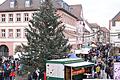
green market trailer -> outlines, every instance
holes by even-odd
[[[80,58],[67,58],[65,59],[60,59],[52,60],[48,60],[46,64],[46,74],[47,80],[77,80],[75,79],[79,80],[77,79],[82,80],[84,78],[88,78],[88,77],[93,75],[94,66],[95,64],[91,62],[87,62]]]

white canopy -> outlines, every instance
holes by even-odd
[[[79,50],[75,50],[75,53],[78,54],[89,54],[89,52],[90,48],[83,48]]]
[[[13,55],[14,59],[17,58],[19,59],[22,55],[21,56],[21,52],[17,52],[17,53]]]
[[[90,66],[95,64],[91,62],[79,62],[77,63],[65,64],[65,66],[73,67],[77,67]]]
[[[89,46],[96,48],[97,46],[98,45],[92,44]]]

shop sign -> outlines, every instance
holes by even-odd
[[[72,74],[75,75],[81,74],[85,72],[85,69],[82,69],[78,70],[74,70],[73,69]]]

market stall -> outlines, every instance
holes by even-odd
[[[75,53],[78,54],[89,54],[89,52],[91,48],[83,48],[81,49],[75,50]]]
[[[48,60],[46,64],[46,72],[47,80],[77,80],[75,79],[80,80],[82,80],[84,78],[88,78],[92,77],[93,73],[92,75],[93,66],[94,68],[94,63],[90,62],[85,62],[83,59],[79,58],[68,58],[70,59],[66,58],[68,59],[62,59],[52,60]]]
[[[84,58],[86,61],[89,56],[89,52],[91,48],[82,48],[78,50],[75,50],[75,54],[81,58]]]

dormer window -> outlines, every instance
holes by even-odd
[[[31,0],[26,0],[25,3],[25,7],[30,7],[31,3]]]
[[[15,0],[11,0],[10,3],[10,8],[14,8],[15,6]]]
[[[45,2],[45,0],[40,0],[41,3]]]
[[[67,3],[63,3],[63,8],[68,11],[69,11],[69,7],[70,7]]]

